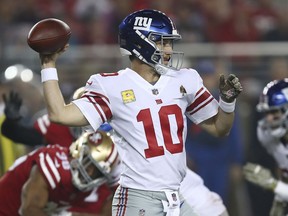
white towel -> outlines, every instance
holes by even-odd
[[[179,216],[180,214],[180,202],[179,195],[178,191],[165,191],[165,194],[167,198],[168,202],[164,200],[162,200],[163,208],[165,209],[162,211],[166,212],[166,216]]]

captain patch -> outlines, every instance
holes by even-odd
[[[136,100],[133,90],[126,90],[121,92],[122,99],[124,103],[124,104],[129,103],[136,101]]]

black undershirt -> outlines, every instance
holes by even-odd
[[[17,143],[20,143],[25,145],[32,146],[44,145],[45,143],[43,136],[43,135],[38,132],[35,128],[26,126],[22,124],[19,120],[13,120],[6,118],[5,119],[2,124],[1,129],[2,134],[13,141]]]

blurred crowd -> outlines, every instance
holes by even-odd
[[[182,34],[183,38],[183,42],[238,42],[261,41],[284,41],[288,40],[288,19],[286,15],[288,10],[286,1],[260,0],[207,0],[203,1],[199,0],[160,0],[156,1],[146,0],[68,0],[61,1],[53,0],[24,0],[20,3],[16,1],[1,0],[0,5],[0,15],[1,13],[0,27],[5,33],[0,35],[3,45],[14,41],[11,32],[15,33],[27,28],[44,18],[51,17],[56,17],[68,23],[73,30],[72,40],[70,42],[76,44],[101,44],[103,43],[112,44],[117,42],[117,28],[121,20],[128,14],[136,10],[143,8],[151,8],[161,10],[171,17],[175,22],[177,27]]]
[[[288,3],[284,0],[179,0],[159,0],[155,1],[149,0],[66,0],[62,1],[52,0],[24,0],[20,3],[16,1],[1,0],[0,3],[0,27],[1,31],[0,38],[0,57],[6,61],[0,63],[0,70],[4,71],[6,67],[13,63],[13,57],[15,60],[15,53],[25,58],[32,55],[26,41],[28,32],[34,24],[44,18],[53,17],[63,20],[72,28],[72,35],[69,43],[71,47],[76,46],[81,46],[110,45],[117,44],[118,38],[118,26],[123,18],[128,14],[136,10],[143,8],[151,8],[160,10],[164,12],[172,18],[182,36],[181,44],[200,44],[215,43],[220,44],[228,42],[288,42],[288,19],[286,15],[288,11]],[[253,60],[241,57],[233,58],[233,63],[238,65],[232,71],[246,71],[250,74],[251,68],[257,72],[262,71],[269,66],[263,64],[269,62],[259,58]],[[99,57],[100,59],[97,66],[93,65],[97,69],[107,71],[111,70],[105,60],[104,53],[111,53],[103,50]],[[80,63],[84,65],[84,61],[90,61],[89,57],[85,56]],[[78,61],[69,62],[76,68],[79,63]],[[73,52],[79,58],[79,52]],[[30,61],[28,66],[34,68]],[[100,55],[93,51],[92,55]],[[24,46],[27,52],[22,52]],[[88,68],[90,63],[85,62]],[[88,53],[86,50],[81,53]],[[113,59],[117,64],[117,60]]]

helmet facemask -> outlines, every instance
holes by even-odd
[[[70,153],[73,158],[70,163],[72,176],[72,181],[75,187],[82,191],[88,191],[103,184],[103,183],[108,182],[112,179],[111,173],[114,163],[118,157],[118,153],[116,148],[113,143],[112,139],[110,137],[106,132],[102,131],[98,131],[95,133],[90,133],[86,132],[75,141],[70,147]]]
[[[262,119],[260,123],[262,127],[264,127],[273,137],[277,138],[281,138],[287,133],[288,121],[288,111],[287,106],[284,107],[276,109],[270,109],[263,114],[265,115]],[[274,120],[268,120],[267,114],[268,115],[273,115]]]
[[[84,191],[88,191],[106,182],[107,180],[104,175],[101,171],[101,167],[96,163],[89,153],[89,147],[87,146],[83,146],[80,151],[80,157],[77,159],[72,159],[71,163],[71,170],[73,178],[72,179],[74,184],[79,190]],[[92,174],[89,172],[88,174],[88,169],[93,169]]]
[[[148,40],[153,42],[154,43],[155,51],[151,57],[151,61],[155,64],[149,64],[161,75],[166,74],[168,69],[178,70],[182,67],[184,53],[179,51],[173,51],[173,44],[175,40],[180,40],[182,36],[178,35],[163,35],[156,33],[152,33],[149,35]],[[171,47],[171,51],[165,51],[165,47],[166,41],[170,41]],[[159,45],[155,44],[158,42]]]

